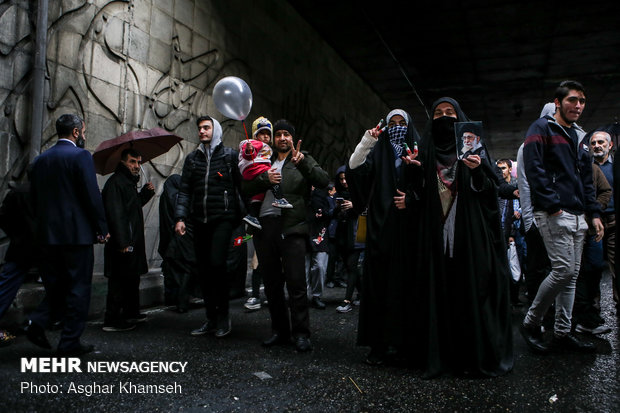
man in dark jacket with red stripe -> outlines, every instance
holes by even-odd
[[[579,273],[580,263],[587,226],[584,214],[589,214],[598,239],[603,237],[603,228],[600,218],[600,210],[595,198],[592,176],[592,162],[586,150],[578,145],[584,133],[575,123],[581,115],[586,101],[584,88],[579,82],[563,81],[556,90],[555,97],[556,113],[552,116],[541,117],[530,126],[524,145],[524,163],[531,190],[531,198],[536,222],[542,236],[552,267],[551,271],[539,287],[537,294],[523,322],[522,334],[529,347],[535,352],[546,353],[551,349],[590,352],[596,350],[592,344],[583,342],[571,333],[571,322],[576,280]],[[555,301],[556,311],[553,340],[550,347],[543,340],[540,326],[547,311]]]

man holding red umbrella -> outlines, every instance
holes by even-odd
[[[149,271],[145,251],[144,223],[142,208],[155,194],[153,183],[149,182],[144,185],[141,191],[137,193],[137,184],[139,180],[142,157],[135,149],[129,148],[122,151],[120,160],[113,175],[108,179],[102,191],[102,195],[111,237],[105,247],[104,256],[104,267],[105,275],[108,279],[108,287],[105,318],[103,330],[109,332],[132,330],[136,322],[146,321],[146,316],[139,313],[139,293],[140,275]]]

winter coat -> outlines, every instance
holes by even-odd
[[[596,201],[592,176],[592,161],[587,151],[578,144],[585,133],[576,125],[572,126],[577,134],[576,142],[553,117],[548,116],[536,120],[528,130],[524,145],[523,155],[527,178],[531,188],[531,197],[534,210],[545,211],[550,214],[563,210],[578,215],[585,212],[594,217],[598,217],[600,213],[600,207]]]
[[[118,276],[124,273],[135,274],[143,274],[148,272],[148,268],[145,251],[144,221],[142,207],[154,196],[154,191],[150,190],[145,186],[138,194],[137,189],[137,180],[125,166],[119,163],[114,173],[105,184],[102,193],[103,201],[110,234],[110,238],[104,248],[104,272],[106,277]],[[125,253],[119,252],[127,247],[132,247],[134,251]]]
[[[290,161],[291,154],[286,158],[281,171],[282,179],[280,186],[285,198],[293,205],[293,209],[282,209],[282,215],[284,235],[293,234],[307,235],[309,231],[307,220],[306,206],[309,201],[312,184],[317,188],[325,188],[329,181],[329,176],[310,155],[304,152],[304,159],[296,165]],[[272,185],[269,180],[267,171],[250,181],[243,181],[242,186],[244,194],[249,197],[267,191]],[[272,164],[277,158],[276,154],[272,160]]]

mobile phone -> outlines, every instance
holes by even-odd
[[[340,197],[337,197],[336,199],[336,203],[339,205],[343,204],[344,202],[344,198]]]

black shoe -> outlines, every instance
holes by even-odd
[[[384,364],[385,362],[385,353],[384,351],[380,351],[374,348],[372,348],[367,357],[365,360],[365,363],[372,366],[379,366]]]
[[[212,334],[216,332],[217,331],[217,327],[215,322],[213,321],[208,321],[199,328],[192,331],[191,330],[191,335],[194,336],[199,336],[207,334]]]
[[[47,349],[52,349],[51,345],[46,337],[44,329],[36,324],[30,323],[26,328],[26,336],[30,342],[40,347]]]
[[[141,313],[134,316],[129,317],[127,318],[127,322],[131,324],[135,324],[139,323],[146,322],[148,318],[146,314],[143,314]]]
[[[543,335],[540,326],[530,326],[522,324],[520,328],[520,332],[523,338],[528,346],[532,352],[540,354],[545,354],[549,352],[549,348],[544,342]]]
[[[122,320],[115,323],[105,323],[104,321],[104,325],[102,328],[103,331],[108,332],[119,332],[128,331],[132,330],[136,328],[136,324],[130,323],[124,320]]]
[[[300,336],[295,339],[295,346],[297,351],[300,352],[307,352],[312,350],[312,345],[308,337]]]
[[[316,296],[312,298],[310,304],[313,308],[317,309],[324,310],[326,309],[326,305],[325,303],[321,301],[320,297],[316,297]]]
[[[592,353],[596,351],[596,346],[591,343],[585,342],[581,340],[571,333],[569,333],[561,337],[554,335],[551,345],[553,350],[558,351],[569,351],[585,353]]]
[[[215,333],[215,337],[219,338],[223,338],[231,333],[231,320],[228,316],[227,318],[219,323],[219,327]]]
[[[58,350],[57,353],[59,356],[66,357],[74,357],[83,355],[91,352],[95,350],[95,349],[94,345],[85,345],[81,344],[76,348],[75,348],[67,350]]]
[[[278,345],[279,345],[283,346],[292,344],[291,339],[289,335],[282,335],[278,333],[274,333],[270,338],[262,342],[262,346],[265,347],[272,347]]]

